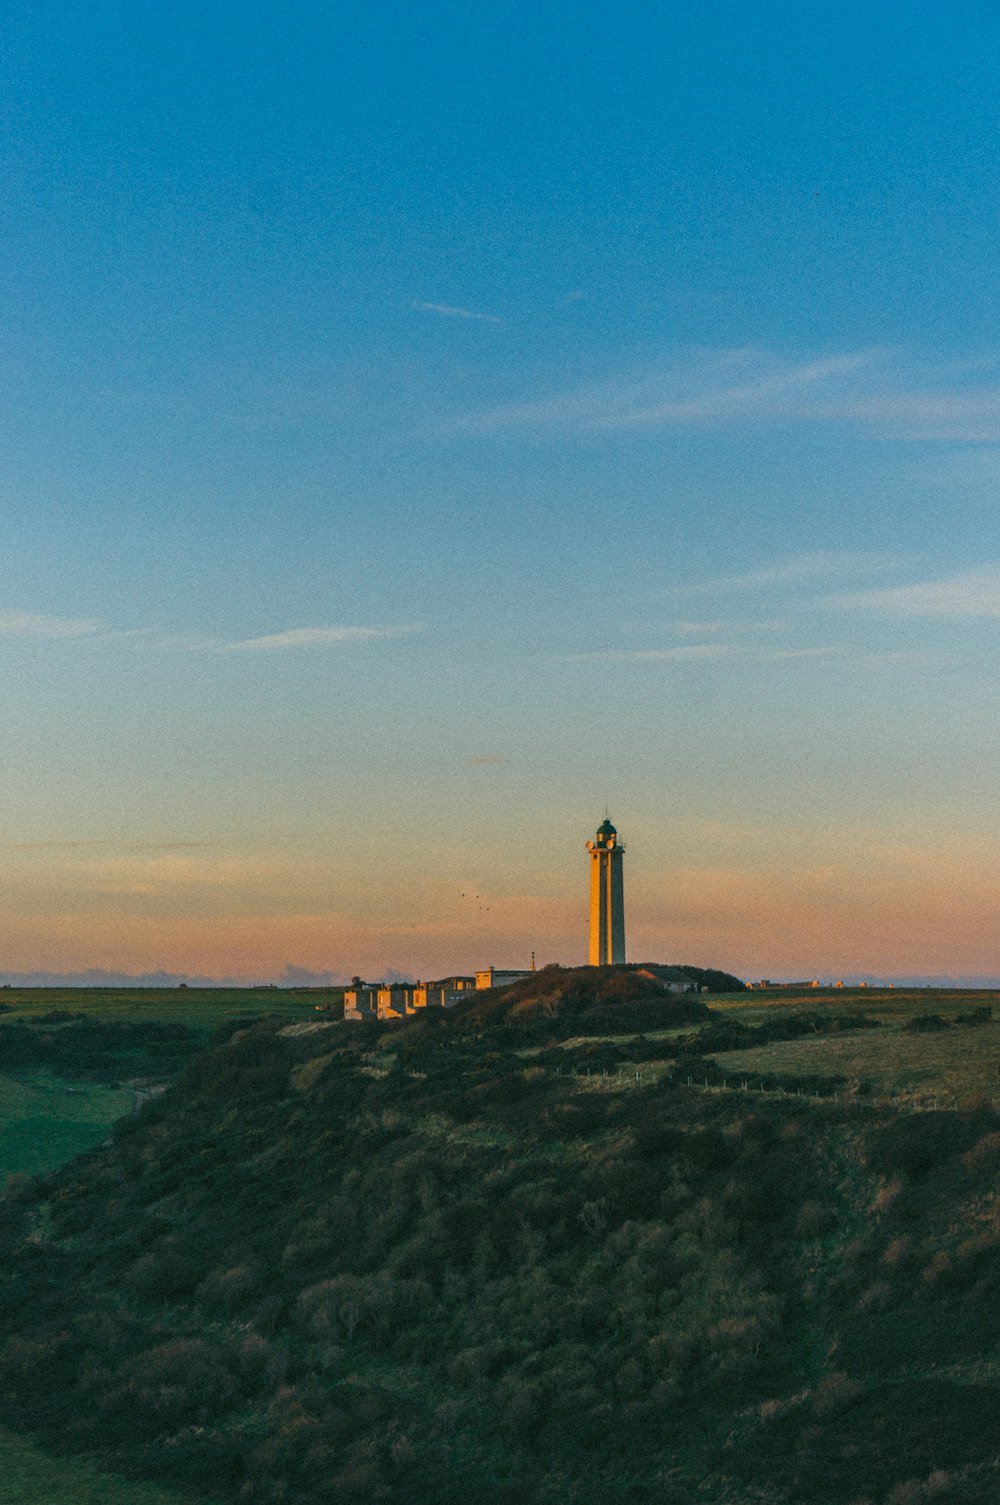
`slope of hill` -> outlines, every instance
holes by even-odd
[[[805,1499],[833,1505],[987,1505],[1000,1495],[995,1420],[1000,1393],[995,1315],[1000,1287],[1000,1115],[981,1102],[961,1112],[912,1114],[869,1105],[696,1090],[669,1078],[678,1053],[719,1052],[733,1016],[686,1021],[684,1038],[617,1040],[612,1064],[574,1076],[580,1018],[607,1005],[603,980],[546,1012],[543,990],[472,1003],[450,1015],[382,1028],[335,1023],[303,1035],[266,1020],[194,1060],[167,1093],[118,1126],[113,1142],[0,1202],[5,1283],[0,1293],[0,1414],[43,1444],[224,1501],[433,1501],[437,1505],[655,1502],[659,1505],[797,1505]],[[531,1027],[508,1022],[520,1007]]]

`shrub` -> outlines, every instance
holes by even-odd
[[[1000,1132],[991,1132],[980,1138],[974,1146],[963,1155],[963,1162],[971,1171],[993,1174],[1000,1172]]]
[[[939,1014],[933,1013],[928,1013],[912,1017],[907,1021],[903,1027],[904,1032],[913,1033],[923,1033],[944,1031],[951,1027],[949,1021]]]
[[[796,1236],[805,1240],[818,1239],[829,1233],[837,1224],[837,1213],[833,1207],[817,1200],[809,1199],[801,1205],[795,1219],[794,1230]]]
[[[824,1377],[813,1393],[812,1402],[812,1409],[815,1415],[825,1417],[843,1412],[856,1402],[863,1393],[863,1387],[859,1382],[841,1371],[835,1371]]]
[[[259,1288],[261,1277],[260,1267],[243,1264],[215,1270],[202,1282],[197,1292],[199,1300],[210,1309],[228,1313],[234,1312],[246,1304]]]
[[[864,1313],[885,1311],[892,1305],[894,1297],[893,1287],[887,1280],[879,1280],[868,1286],[861,1294],[858,1299],[857,1306],[858,1311]]]
[[[719,1130],[707,1126],[688,1135],[683,1142],[683,1152],[692,1165],[701,1170],[708,1171],[722,1169],[732,1161],[734,1155],[733,1146]]]
[[[993,1016],[992,1006],[984,1005],[975,1007],[969,1011],[959,1013],[956,1017],[956,1024],[966,1026],[977,1026],[990,1022]]]
[[[350,1342],[358,1325],[363,1322],[368,1314],[367,1287],[363,1279],[349,1275],[343,1275],[325,1280],[304,1290],[299,1298],[298,1307],[302,1317],[310,1331],[317,1336],[333,1335]]]
[[[977,1136],[974,1119],[945,1113],[903,1114],[891,1123],[873,1134],[868,1144],[867,1159],[872,1169],[890,1175],[901,1173],[908,1176],[922,1175],[970,1147]]]
[[[129,1272],[128,1283],[131,1289],[144,1300],[156,1303],[169,1303],[191,1295],[202,1277],[202,1268],[184,1252],[169,1248],[151,1252],[138,1260]]]
[[[897,1268],[902,1267],[911,1261],[913,1252],[911,1239],[906,1235],[892,1240],[882,1254],[882,1263],[890,1268]]]
[[[922,1272],[922,1279],[926,1284],[931,1285],[948,1281],[953,1273],[953,1258],[947,1251],[939,1250],[934,1255],[930,1262]]]
[[[895,1486],[886,1497],[886,1505],[923,1505],[934,1500],[943,1501],[951,1492],[951,1478],[945,1470],[936,1469],[923,1481],[915,1479],[906,1481]]]
[[[875,1215],[881,1215],[890,1209],[898,1199],[903,1190],[903,1182],[897,1178],[889,1182],[884,1182],[879,1185],[868,1210]]]

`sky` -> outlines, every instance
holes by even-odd
[[[443,973],[587,959],[587,840],[608,808],[624,842],[628,957],[719,967],[745,977],[998,976],[998,651],[1000,632],[1000,321],[999,12],[995,5],[734,0],[348,6],[328,0],[11,3],[0,12],[0,380],[0,907],[0,973],[151,972],[258,980]]]

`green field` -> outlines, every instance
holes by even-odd
[[[150,1485],[105,1474],[75,1460],[50,1458],[42,1454],[28,1442],[0,1429],[0,1505],[185,1505],[188,1497]]]
[[[712,1009],[727,1012],[737,1011],[741,1020],[747,1023],[757,1023],[774,1015],[775,1010],[808,1008],[846,1014],[859,1013],[872,1017],[903,1021],[911,1017],[933,1011],[950,1017],[984,1004],[1000,1008],[1000,992],[983,989],[886,988],[780,988],[755,990],[706,998]]]
[[[137,1095],[129,1090],[88,1083],[76,1085],[56,1076],[42,1074],[23,1081],[0,1075],[0,1186],[11,1173],[37,1174],[52,1170],[105,1138],[112,1123],[134,1107]]]
[[[164,1021],[210,1031],[232,1019],[244,1016],[278,1015],[295,1021],[313,1017],[318,1006],[340,1009],[344,990],[337,988],[300,992],[274,988],[28,988],[4,987],[0,989],[0,1003],[12,1012],[1,1017],[31,1023],[54,1011],[85,1015],[110,1022],[124,1021],[135,1022]]]
[[[1000,993],[985,990],[887,989],[820,989],[791,992],[780,990],[705,998],[713,1013],[752,1029],[772,1028],[804,1016],[817,1020],[818,1030],[799,1038],[768,1041],[742,1049],[706,1050],[705,1059],[715,1063],[729,1081],[765,1079],[772,1089],[780,1083],[793,1092],[797,1082],[812,1078],[841,1079],[835,1095],[860,1093],[870,1099],[889,1099],[901,1106],[955,1108],[976,1099],[990,1099],[1000,1104]],[[691,1034],[690,1024],[635,1036],[607,1035],[570,1037],[559,1043],[567,1055],[584,1054],[587,1045],[623,1043],[627,1038],[653,1047],[651,1057],[604,1073],[600,1069],[579,1084],[590,1090],[614,1090],[619,1071],[638,1071],[640,1082],[675,1074],[677,1068],[668,1048]],[[992,1009],[995,1017],[974,1027],[962,1024],[962,1017],[984,1007]],[[913,1030],[914,1020],[938,1015],[947,1027],[923,1032]],[[702,1078],[690,1060],[681,1075],[697,1088]],[[539,1046],[524,1050],[525,1060],[539,1057]],[[861,1028],[862,1021],[877,1021],[878,1028]],[[655,1046],[664,1046],[662,1059],[656,1059]],[[836,1020],[838,1029],[825,1028],[826,1022]]]
[[[747,1001],[713,1000],[711,1005],[739,1018],[741,1023],[757,1025],[803,1009],[878,1020],[881,1028],[826,1034],[770,1043],[752,1049],[718,1052],[712,1057],[730,1078],[742,1073],[792,1079],[819,1076],[843,1077],[844,1089],[897,1100],[900,1105],[954,1107],[979,1097],[1000,1101],[1000,994],[984,990],[880,989],[847,989],[747,995]],[[995,1018],[976,1027],[962,1026],[960,1017],[985,1006],[993,1009]],[[906,1028],[927,1015],[938,1015],[949,1027],[924,1033]]]
[[[907,1034],[899,1023],[859,1034],[780,1042],[745,1051],[718,1053],[714,1058],[730,1077],[741,1072],[794,1078],[823,1075],[844,1077],[847,1092],[862,1086],[872,1095],[910,1101],[919,1106],[955,1107],[974,1097],[1000,1098],[1000,1019],[973,1030],[955,1028],[944,1033]]]

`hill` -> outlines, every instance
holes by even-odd
[[[386,1026],[260,1021],[193,1059],[168,1091],[117,1126],[112,1143],[35,1182],[18,1182],[0,1205],[0,1414],[46,1447],[221,1501],[386,1502],[656,1505],[861,1505],[987,1505],[1000,1495],[994,1428],[1000,1385],[993,1318],[1000,1293],[1000,1116],[981,1098],[956,1111],[915,1112],[849,1095],[804,1097],[687,1085],[688,1077],[724,1082],[726,1055],[801,1037],[864,1040],[887,1028],[860,1011],[747,1010],[748,1024],[700,999],[659,995],[661,1032],[581,1039],[578,1024],[609,1007],[608,986],[642,1009],[652,1002],[634,979],[546,975],[439,1016]],[[679,1026],[670,1009],[699,1009]]]
[[[624,1034],[646,1030],[660,1030],[710,1019],[708,1007],[695,995],[700,991],[744,991],[743,983],[727,974],[695,968],[643,964],[600,968],[585,967],[568,969],[552,965],[508,987],[474,993],[454,1011],[455,1027],[464,1034],[499,1027],[517,1034],[556,1038],[588,1034]]]

